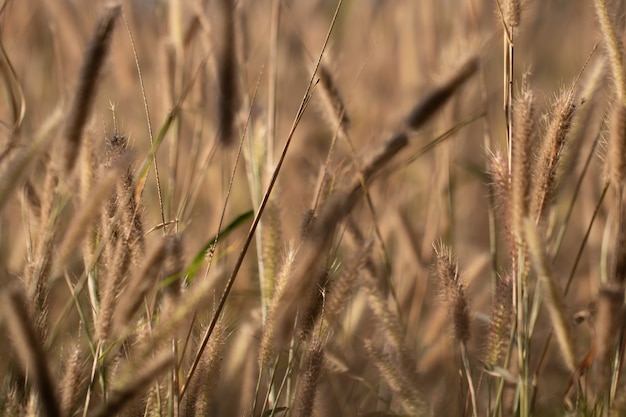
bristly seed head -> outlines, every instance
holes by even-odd
[[[444,297],[449,302],[454,322],[455,338],[460,342],[466,343],[470,338],[470,320],[469,309],[465,295],[464,288],[459,276],[458,265],[453,258],[451,250],[441,242],[434,245],[435,262],[434,266],[436,279],[442,290]]]

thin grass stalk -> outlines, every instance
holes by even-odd
[[[123,19],[131,45],[132,50],[139,83],[140,85],[148,131],[151,146],[154,150],[152,157],[152,163],[154,167],[156,184],[160,210],[162,224],[164,225],[163,229],[163,233],[166,234],[166,226],[163,197],[157,161],[156,155],[155,140],[152,129],[152,125],[150,115],[143,78],[133,35],[125,15],[122,15]],[[186,96],[186,91],[182,92],[181,96]],[[139,191],[139,195],[143,194]]]
[[[471,371],[469,356],[467,349],[466,342],[460,341],[461,356],[463,364],[465,374],[467,379],[468,387],[470,394],[471,403],[472,407],[472,415],[475,417],[479,416],[478,412],[476,391],[474,387],[474,383],[472,378]]]
[[[274,166],[274,156],[276,127],[275,127],[277,116],[276,117],[277,94],[278,62],[278,35],[280,26],[281,4],[280,0],[272,0],[271,12],[271,16],[268,60],[269,64],[268,73],[268,96],[267,129],[266,162],[268,167]]]

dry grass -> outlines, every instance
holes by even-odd
[[[626,262],[626,110],[623,8],[618,2],[438,1],[132,1],[94,6],[79,2],[7,0],[0,9],[0,76],[7,100],[0,102],[0,336],[0,415],[95,416],[436,416],[619,416],[626,403],[623,377]]]

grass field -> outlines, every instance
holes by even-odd
[[[438,1],[378,0],[125,0],[120,3],[55,0],[4,0],[0,7],[0,171],[0,407],[6,416],[251,416],[625,416],[626,384],[623,379],[626,254],[626,75],[624,63],[625,2],[614,0],[442,0]]]

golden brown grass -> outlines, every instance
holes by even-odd
[[[626,274],[625,166],[626,110],[622,14],[616,2],[429,1],[291,2],[277,0],[128,2],[93,7],[79,2],[8,2],[1,7],[0,78],[8,99],[0,102],[0,325],[4,331],[0,345],[0,414],[65,416],[402,416],[617,416],[624,408],[624,285]]]

